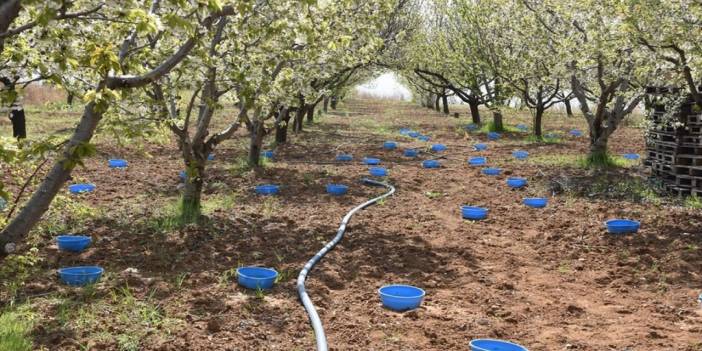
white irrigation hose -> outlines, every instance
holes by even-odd
[[[327,341],[322,323],[316,310],[310,298],[305,289],[305,281],[310,270],[330,251],[342,240],[348,223],[353,215],[358,211],[376,203],[381,200],[391,195],[395,192],[395,188],[389,184],[368,179],[362,179],[365,184],[384,187],[390,190],[382,195],[372,199],[352,209],[343,219],[335,237],[329,242],[312,258],[305,264],[298,277],[297,282],[297,288],[300,299],[309,316],[315,335],[317,347],[317,351],[328,351]]]

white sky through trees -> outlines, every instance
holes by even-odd
[[[399,82],[395,73],[391,72],[386,72],[372,80],[356,87],[356,91],[361,95],[365,95],[383,98],[390,98],[406,100],[411,100],[412,95],[408,88],[403,85]]]

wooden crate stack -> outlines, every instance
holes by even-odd
[[[653,110],[649,115],[649,119],[652,123],[648,132],[645,165],[649,166],[653,177],[661,181],[667,190],[677,195],[685,196],[692,195],[702,196],[702,113],[693,111],[694,102],[689,98],[682,106],[679,112],[675,117],[683,125],[677,128],[664,122],[665,107],[661,105],[655,105],[648,107]],[[667,88],[648,88],[647,93],[652,97],[678,92]]]

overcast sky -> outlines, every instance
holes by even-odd
[[[411,100],[411,92],[404,86],[398,82],[397,77],[392,71],[381,75],[370,82],[356,87],[356,89],[359,93],[371,95],[378,97],[386,97],[401,98],[405,100]]]

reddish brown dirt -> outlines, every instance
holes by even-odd
[[[177,195],[178,152],[172,147],[152,149],[149,160],[130,153],[130,168],[124,171],[107,170],[102,159],[89,161],[87,169],[78,171],[75,178],[96,182],[99,190],[80,199],[106,211],[83,228],[98,239],[89,251],[76,256],[55,253],[55,247],[40,248],[46,257],[41,266],[47,273],[30,284],[27,293],[58,292],[69,296],[77,291],[58,285],[50,272],[62,265],[84,263],[103,265],[110,274],[99,284],[98,295],[107,298],[110,290],[128,283],[138,299],[155,298],[164,314],[184,322],[172,335],[148,334],[138,348],[145,350],[313,350],[314,341],[307,317],[296,296],[295,278],[303,263],[333,237],[343,215],[357,204],[383,190],[358,185],[368,168],[359,164],[327,165],[294,162],[331,160],[338,151],[353,153],[357,160],[366,155],[381,157],[398,192],[383,204],[361,212],[352,219],[345,240],[313,270],[306,286],[322,317],[332,350],[467,350],[470,339],[486,337],[512,340],[535,350],[701,350],[702,314],[694,301],[702,289],[702,214],[676,206],[648,204],[608,198],[607,194],[553,195],[546,210],[529,209],[520,204],[526,195],[552,195],[553,178],[574,177],[585,183],[594,176],[583,170],[511,161],[511,150],[527,149],[532,155],[581,154],[588,148],[585,137],[551,145],[523,144],[520,135],[508,135],[480,154],[468,146],[486,137],[457,133],[455,120],[406,104],[385,104],[373,101],[350,101],[345,107],[360,114],[324,117],[324,121],[277,150],[277,160],[268,168],[234,177],[224,167],[242,151],[236,147],[219,151],[208,179],[207,197],[227,189],[241,193],[232,209],[213,211],[206,224],[158,234],[145,223],[168,198]],[[426,170],[400,156],[402,152],[379,149],[385,139],[397,139],[402,147],[424,145],[397,137],[397,129],[408,125],[431,135],[432,140],[450,145],[440,170]],[[94,350],[116,350],[116,341],[92,341],[102,325],[73,331],[57,327],[48,306],[42,327],[34,331],[38,343],[51,350],[78,350],[77,344],[90,344]],[[232,282],[221,283],[222,273],[240,264],[271,266],[291,274],[261,300]],[[420,310],[397,314],[381,308],[376,289],[388,283],[406,283],[424,288],[428,294]],[[602,222],[613,217],[629,217],[642,221],[640,234],[624,237],[606,235]],[[643,150],[641,130],[625,127],[614,136],[611,148],[616,153]],[[481,154],[507,172],[499,177],[487,177],[465,163],[468,156]],[[267,202],[251,193],[252,185],[271,181],[284,186],[281,196]],[[489,219],[478,222],[462,221],[459,208],[462,203],[489,207]],[[359,119],[369,115],[392,128],[393,136],[373,134],[358,127]],[[323,193],[327,182],[341,182],[351,185],[350,195],[337,199]],[[529,177],[530,187],[524,190],[511,190],[503,183],[509,174]],[[640,174],[641,168],[614,171],[607,176],[615,183]],[[550,127],[566,131],[581,119],[547,121]],[[126,278],[118,274],[130,266],[139,269],[139,277]],[[181,288],[174,285],[175,276],[188,273]],[[99,320],[108,326],[113,322],[108,313]],[[106,154],[119,152],[104,146]],[[111,332],[120,333],[117,322]]]

